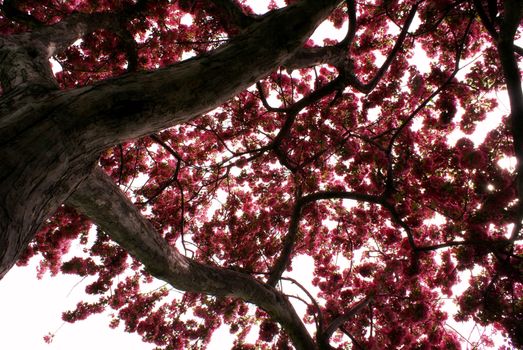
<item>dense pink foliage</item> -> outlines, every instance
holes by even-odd
[[[330,342],[335,348],[396,349],[460,349],[464,340],[444,323],[450,317],[492,326],[517,347],[523,347],[523,246],[520,240],[509,240],[516,217],[517,190],[513,170],[502,165],[514,156],[506,112],[496,107],[505,87],[495,46],[476,13],[472,1],[421,1],[416,14],[420,25],[414,25],[389,69],[372,92],[366,95],[351,88],[334,89],[298,108],[297,102],[337,78],[337,69],[329,64],[293,71],[281,69],[218,108],[186,124],[105,150],[99,164],[121,186],[171,244],[199,261],[252,274],[264,280],[280,254],[298,205],[301,210],[291,258],[306,254],[315,262],[309,272],[294,263],[282,276],[313,281],[309,289],[314,302],[303,291],[299,297],[308,303],[305,322],[328,324],[363,299],[371,297],[370,303],[341,326]],[[215,329],[228,324],[237,349],[291,349],[290,339],[268,315],[237,300],[170,291],[167,286],[150,291],[151,278],[141,265],[100,231],[91,236],[89,221],[64,206],[44,226],[19,262],[24,265],[33,257],[40,260],[39,272],[76,274],[87,279],[86,293],[97,297],[97,301],[79,303],[76,309],[64,312],[63,319],[70,323],[110,309],[114,317],[109,326],[135,332],[160,349],[204,349]],[[125,26],[137,43],[137,70],[156,69],[180,61],[190,53],[198,55],[214,49],[235,35],[236,28],[220,19],[220,11],[207,0],[149,1],[139,16]],[[414,1],[358,1],[357,6],[358,29],[350,52],[356,76],[363,81],[371,80],[390,51]],[[83,40],[55,58],[64,69],[55,75],[64,90],[126,73],[128,55],[123,38],[105,30],[86,35]],[[70,12],[120,11],[135,2],[127,0],[26,1],[18,1],[19,8],[45,23],[54,23]],[[345,4],[333,13],[330,20],[337,29],[348,21]],[[1,19],[0,30],[4,33],[23,31],[26,27]],[[441,310],[446,298],[454,298],[459,308],[454,316]],[[67,254],[73,240],[84,246],[84,255],[75,257]],[[426,71],[415,65],[421,52],[428,55]],[[259,339],[250,345],[245,337],[254,326]],[[473,136],[476,130],[490,128],[483,140]],[[452,291],[459,282],[468,286],[462,295]],[[457,130],[465,133],[456,141],[448,141]],[[327,193],[327,197],[304,200],[315,193]],[[478,346],[489,346],[488,336],[478,340]],[[497,124],[483,124],[490,112]],[[337,43],[332,39],[308,45],[312,46]],[[357,201],[349,201],[346,193],[355,194]],[[253,11],[243,4],[246,14]]]

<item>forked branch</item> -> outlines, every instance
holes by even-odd
[[[283,273],[290,263],[293,248],[296,242],[298,234],[299,222],[301,218],[301,214],[304,207],[309,204],[319,200],[334,199],[348,199],[360,201],[377,204],[382,204],[382,199],[378,196],[370,195],[353,192],[339,191],[322,191],[304,196],[296,200],[290,222],[288,232],[284,239],[282,251],[271,270],[267,283],[272,286],[275,286],[280,279]]]
[[[293,307],[285,296],[274,288],[264,284],[248,274],[203,264],[184,256],[174,247],[169,245],[118,187],[110,177],[97,168],[78,188],[66,203],[86,215],[115,241],[141,262],[152,275],[171,284],[176,289],[219,296],[237,297],[254,304],[266,311],[275,321],[279,322],[292,340],[297,349],[308,350],[317,348]]]
[[[363,299],[358,302],[353,306],[344,314],[334,319],[322,334],[324,341],[327,342],[335,331],[340,328],[343,324],[351,319],[369,304],[374,298],[373,296],[369,295]]]

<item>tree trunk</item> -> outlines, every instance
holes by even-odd
[[[0,146],[2,150],[0,156],[0,277],[4,276],[7,271],[12,267],[42,224],[80,183],[93,165],[96,159],[96,155],[79,153],[75,144],[65,136],[57,125],[52,119],[42,118],[21,129],[9,127],[1,129],[0,136]]]
[[[141,261],[153,275],[182,290],[243,298],[267,311],[287,331],[297,349],[315,349],[316,345],[287,298],[273,287],[264,284],[251,276],[230,270],[204,265],[187,258],[168,245],[110,179],[98,169],[94,170],[99,153],[110,146],[158,131],[189,120],[218,106],[255,83],[287,61],[300,49],[316,27],[341,1],[337,0],[303,0],[256,20],[227,44],[210,53],[156,71],[131,73],[95,84],[66,91],[58,91],[47,59],[86,33],[103,27],[111,29],[114,23],[110,16],[98,14],[88,15],[75,14],[54,25],[0,39],[0,78],[3,93],[0,100],[0,279],[9,271],[46,219],[66,200],[104,229],[118,243]]]
[[[66,32],[72,29],[67,20],[74,23],[76,35],[83,35],[86,30],[94,28],[92,17],[72,16],[61,23],[28,33],[24,33],[2,41],[0,53],[0,77],[4,94],[0,99],[0,165],[0,279],[9,271],[41,225],[74,190],[93,166],[100,151],[115,144],[142,136],[189,120],[216,107],[268,74],[292,56],[304,43],[316,27],[341,0],[305,0],[272,13],[253,24],[229,43],[211,53],[151,72],[136,72],[90,86],[66,91],[55,91],[47,58],[58,48],[65,47],[75,38]]]

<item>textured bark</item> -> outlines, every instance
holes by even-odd
[[[189,120],[221,104],[268,74],[289,59],[303,44],[315,28],[340,1],[336,0],[307,0],[255,20],[228,44],[211,53],[157,71],[132,73],[91,86],[65,91],[58,91],[48,61],[50,56],[66,48],[85,34],[101,28],[118,31],[120,24],[107,14],[75,14],[52,26],[37,27],[31,32],[0,39],[0,79],[4,93],[0,98],[0,164],[0,279],[11,268],[46,218],[70,196],[69,203],[88,216],[116,241],[144,264],[150,273],[180,290],[241,298],[267,311],[287,331],[297,349],[316,349],[315,344],[287,298],[273,287],[262,283],[251,276],[230,270],[204,265],[187,258],[169,246],[111,180],[98,169],[92,171],[99,152],[117,143],[142,136]]]
[[[78,91],[66,92],[60,97],[71,102],[60,110],[61,122],[81,142],[98,151],[120,142],[146,135],[189,120],[214,108],[247,88],[285,62],[301,47],[317,26],[330,12],[339,1],[304,1],[272,14],[254,24],[227,44],[209,54],[185,61],[164,69],[127,75],[83,89],[80,95]],[[73,119],[67,118],[73,113],[79,116]]]
[[[18,128],[0,128],[0,165],[0,278],[10,269],[27,246],[42,223],[60,205],[83,178],[96,159],[94,154],[81,154],[76,144],[64,134],[55,121],[31,112],[39,103],[35,101],[11,115],[13,123],[20,120]]]
[[[265,310],[275,321],[279,322],[289,335],[297,349],[312,350],[317,347],[287,298],[273,287],[262,283],[249,275],[234,271],[202,264],[183,256],[175,247],[169,246],[151,224],[116,185],[113,180],[99,169],[95,169],[69,198],[67,203],[89,217],[116,242],[144,264],[147,270],[154,276],[167,282],[177,289],[193,292],[240,298]]]
[[[211,53],[155,71],[131,73],[90,86],[67,91],[57,91],[48,62],[49,57],[70,45],[84,34],[102,28],[117,32],[121,30],[119,22],[108,14],[74,15],[54,25],[35,29],[32,33],[15,36],[5,41],[0,51],[0,79],[5,93],[0,100],[0,146],[7,150],[0,155],[0,162],[4,165],[0,171],[0,278],[10,269],[46,218],[69,197],[67,203],[89,217],[115,241],[144,264],[151,274],[180,290],[238,298],[264,309],[287,333],[297,349],[314,349],[318,347],[287,298],[273,287],[288,263],[299,218],[298,209],[285,251],[267,285],[247,274],[199,263],[186,257],[169,245],[119,189],[112,180],[98,169],[91,171],[99,152],[115,144],[149,134],[189,120],[220,105],[287,62],[294,67],[309,66],[311,61],[332,63],[338,53],[338,48],[324,56],[324,49],[296,54],[316,27],[340,1],[336,0],[305,0],[249,22],[233,7],[225,7],[226,13],[237,18],[242,31],[227,44]],[[327,339],[321,348],[329,348]],[[397,42],[400,47],[404,34]]]
[[[427,247],[416,247],[411,231],[384,197],[350,193],[319,192],[298,199],[282,251],[266,283],[246,274],[200,263],[186,257],[169,245],[107,175],[95,167],[99,152],[115,144],[144,136],[189,120],[218,106],[281,66],[291,69],[326,63],[336,66],[340,76],[286,109],[274,111],[294,114],[317,97],[343,88],[348,85],[361,92],[369,93],[382,78],[401,48],[417,9],[417,4],[412,7],[394,47],[377,73],[365,83],[355,76],[350,58],[345,54],[357,30],[355,1],[348,1],[350,29],[345,39],[336,46],[304,49],[302,45],[320,23],[342,0],[303,0],[264,16],[252,17],[243,13],[233,0],[214,1],[213,5],[226,22],[232,22],[231,33],[239,33],[225,45],[210,53],[155,71],[130,73],[90,86],[59,92],[48,59],[86,34],[102,28],[126,38],[125,20],[137,14],[147,1],[139,1],[129,9],[119,13],[74,14],[51,26],[43,26],[16,9],[15,2],[5,0],[3,14],[20,18],[32,27],[30,32],[0,38],[0,81],[3,89],[0,101],[0,279],[11,268],[44,221],[64,202],[88,216],[115,241],[144,264],[151,274],[181,290],[243,299],[263,309],[285,329],[297,349],[328,349],[331,335],[370,301],[370,296],[324,328],[320,325],[316,344],[285,295],[274,287],[289,264],[297,238],[301,211],[308,204],[322,199],[348,198],[380,204],[391,213],[392,221],[406,230],[413,252],[430,251],[443,246],[459,245],[467,242],[453,242]],[[495,28],[489,28],[495,37],[510,97],[512,124],[519,174],[523,173],[523,96],[513,40],[522,16],[523,7],[518,0],[506,0],[505,16],[498,35]],[[268,148],[276,146],[293,124],[289,117],[281,132]],[[519,176],[519,198],[523,204],[523,177]],[[129,55],[129,67],[134,66]],[[130,45],[136,44],[130,37]]]
[[[0,37],[0,79],[4,93],[8,93],[16,88],[20,91],[25,89],[27,93],[34,93],[34,87],[39,87],[40,90],[56,89],[58,87],[56,82],[53,77],[46,52],[47,50],[46,46],[39,42],[32,41],[29,34],[23,34],[11,38],[6,38]]]

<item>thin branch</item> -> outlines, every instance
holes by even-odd
[[[365,349],[364,346],[359,343],[352,334],[348,332],[348,331],[345,327],[341,326],[340,325],[340,330],[350,338],[353,343],[355,347],[356,348],[360,350],[364,350]]]
[[[275,144],[279,144],[282,138],[286,136],[290,130],[297,114],[306,107],[316,102],[334,92],[344,87],[344,80],[342,76],[339,76],[324,85],[314,90],[314,91],[303,97],[299,100],[283,108],[270,106],[267,100],[260,81],[256,83],[262,105],[270,112],[283,113],[287,113],[288,117],[284,125],[275,139]]]
[[[308,290],[300,283],[296,280],[292,278],[288,277],[282,277],[281,279],[290,281],[291,282],[300,288],[307,296],[311,301],[315,307],[317,311],[318,323],[317,328],[318,326],[318,332],[322,330],[323,329],[324,321],[323,314],[319,305],[316,300]]]
[[[298,112],[307,106],[314,103],[318,101],[322,98],[336,91],[345,87],[344,79],[343,75],[339,75],[339,76],[332,80],[326,84],[318,88],[308,95],[304,97],[288,107],[290,111],[294,111]]]
[[[149,197],[145,202],[139,203],[142,205],[146,205],[152,202],[153,201],[169,187],[176,183],[179,189],[181,186],[180,182],[179,184],[178,176],[181,162],[178,159],[176,166],[174,174],[167,180],[160,185],[156,190],[155,193],[150,196]],[[180,192],[183,197],[183,191],[181,190]]]
[[[265,93],[263,90],[263,87],[259,81],[256,84],[260,100],[261,100],[262,104],[269,112],[273,112],[278,113],[287,112],[287,108],[271,107],[266,98]]]
[[[164,141],[156,134],[153,134],[149,135],[150,138],[159,144],[170,153],[173,157],[179,161],[184,161],[181,155],[173,149],[172,148],[171,146]]]
[[[269,112],[286,113],[287,117],[282,127],[272,142],[267,145],[252,151],[247,151],[247,153],[257,153],[252,157],[257,157],[267,150],[272,150],[282,165],[294,173],[298,171],[298,167],[280,147],[281,144],[284,138],[288,136],[299,112],[306,107],[318,101],[322,98],[332,93],[337,90],[341,90],[344,86],[342,76],[339,76],[305,96],[299,100],[283,108],[278,108],[270,106],[266,98],[261,83],[257,82],[256,84],[262,104]]]
[[[464,241],[452,241],[450,242],[446,242],[444,243],[427,246],[419,246],[415,248],[417,249],[415,250],[424,252],[433,251],[444,248],[457,246],[466,245],[473,245],[478,244],[478,242]]]
[[[363,92],[367,93],[371,92],[378,83],[382,78],[392,63],[394,59],[402,47],[405,39],[407,37],[408,31],[416,14],[419,3],[418,2],[414,5],[413,5],[408,15],[404,25],[398,37],[394,46],[384,62],[372,80],[367,83],[363,85]]]
[[[457,335],[470,345],[470,346],[475,347],[475,345],[469,341],[470,340],[466,337],[455,328],[448,323],[445,323],[445,327],[446,326],[456,333]]]
[[[417,247],[415,243],[414,238],[412,231],[408,225],[404,222],[398,213],[393,205],[383,200],[380,204],[386,208],[389,212],[393,221],[398,225],[404,229],[406,233],[408,238],[409,244],[414,251],[416,251]]]
[[[267,281],[267,285],[275,286],[290,262],[293,248],[295,244],[298,234],[299,222],[301,218],[301,214],[304,207],[309,204],[319,200],[336,199],[349,199],[367,202],[377,204],[383,204],[382,199],[378,196],[363,194],[354,192],[338,191],[321,191],[298,198],[297,199],[293,211],[287,234],[284,239],[282,250],[272,269],[269,277]]]
[[[466,40],[473,22],[473,17],[471,17],[456,53],[455,65],[453,71],[446,80],[417,107],[402,123],[395,131],[390,140],[386,150],[386,154],[388,159],[387,172],[384,195],[386,197],[392,194],[394,190],[393,178],[393,171],[392,150],[396,140],[404,129],[430,101],[444,90],[447,85],[451,83],[451,82],[460,70],[459,64]]]
[[[273,141],[273,146],[277,146],[280,145],[282,140],[287,136],[291,129],[296,117],[301,110],[310,105],[318,101],[322,98],[332,93],[338,89],[343,88],[343,78],[339,76],[328,83],[318,88],[294,103],[284,108],[278,108],[270,106],[267,101],[264,93],[263,88],[259,82],[256,85],[258,89],[263,106],[270,112],[287,113],[288,116],[282,128]]]

